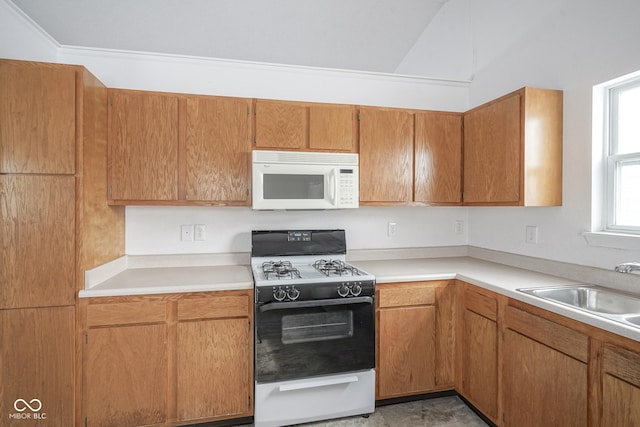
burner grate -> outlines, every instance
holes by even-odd
[[[357,276],[361,275],[360,271],[356,268],[345,263],[345,262],[338,260],[328,260],[320,259],[313,263],[313,266],[320,272],[328,276]]]
[[[262,264],[262,270],[264,275],[267,280],[274,279],[300,278],[301,276],[300,271],[292,266],[291,262],[287,261],[269,261]]]

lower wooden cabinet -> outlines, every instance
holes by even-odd
[[[72,426],[74,417],[74,306],[61,307],[0,310],[0,425],[9,427],[32,426]]]
[[[77,424],[90,426],[172,426],[252,416],[253,370],[252,296],[249,290],[139,296],[93,298],[80,301],[84,325],[82,406]]]
[[[602,394],[600,398],[602,406],[601,421],[599,425],[616,427],[631,426],[640,426],[640,354],[612,344],[605,344],[603,350],[601,383],[602,387]]]
[[[513,307],[507,307],[505,314],[505,332],[503,346],[503,383],[504,425],[521,427],[554,426],[580,427],[587,426],[587,415],[589,340],[588,336],[569,328]],[[620,425],[606,423],[607,426]]]
[[[377,400],[453,388],[453,320],[454,284],[447,281],[436,281],[378,285],[377,290],[378,335],[377,346]]]
[[[460,393],[479,410],[492,421],[496,422],[498,418],[498,354],[499,356],[497,319],[498,313],[498,303],[495,295],[491,293],[472,289],[472,287],[466,285],[462,297],[462,319],[459,354],[457,355],[460,359]]]

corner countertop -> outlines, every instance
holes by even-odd
[[[640,328],[635,327],[611,320],[570,307],[517,291],[521,288],[575,285],[581,282],[524,269],[469,257],[451,257],[449,258],[428,258],[364,261],[353,262],[354,265],[374,275],[378,284],[417,281],[457,279],[489,290],[526,303],[640,342]]]
[[[455,255],[448,257],[403,257],[399,259],[367,260],[349,260],[352,264],[374,275],[378,284],[418,281],[458,279],[506,296],[640,342],[640,329],[518,291],[521,288],[571,285],[583,282],[472,257]],[[152,256],[124,257],[85,273],[87,288],[79,292],[80,298],[168,293],[253,289],[253,277],[246,254],[235,255],[231,257],[201,256]]]

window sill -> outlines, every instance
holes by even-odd
[[[585,238],[588,244],[592,246],[630,250],[640,250],[640,235],[616,233],[610,232],[583,232],[582,234]]]

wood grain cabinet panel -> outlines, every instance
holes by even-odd
[[[37,308],[6,310],[0,310],[0,412],[2,416],[1,425],[9,427],[18,427],[27,425],[70,426],[74,425],[74,329],[75,325],[74,307],[56,307],[54,308]],[[28,409],[24,413],[32,416],[46,414],[46,419],[40,420],[16,418],[11,418],[11,414],[20,415],[13,405],[19,398],[29,402],[33,399],[38,399],[42,405],[40,411],[32,412]],[[34,407],[38,404],[32,401]]]
[[[599,425],[616,427],[640,425],[640,386],[640,354],[611,344],[606,344],[603,351],[602,374],[602,418]]]
[[[308,144],[308,113],[307,106],[302,103],[257,99],[255,109],[255,147],[261,149],[304,149]]]
[[[119,90],[109,90],[109,166],[110,198],[114,200],[148,200],[169,201],[178,199],[178,97],[174,95],[156,93]]]
[[[0,245],[3,249],[0,256],[0,308],[37,307],[72,305],[75,299],[75,182],[74,176],[58,175],[0,175]]]
[[[0,142],[0,173],[74,174],[75,170],[76,118],[76,67],[64,65],[1,60],[0,65]]]
[[[186,100],[186,125],[184,147],[186,192],[184,199],[192,201],[223,201],[249,205],[250,184],[251,129],[249,117],[252,103],[249,99],[233,98],[188,96]]]
[[[377,399],[384,399],[450,389],[454,387],[454,365],[453,360],[454,344],[454,283],[446,281],[434,281],[432,282],[415,282],[378,285],[377,296],[378,333],[377,338]]]
[[[413,154],[414,116],[410,111],[363,107],[360,111],[360,201],[378,203],[410,203],[413,199]]]
[[[506,330],[502,349],[503,357],[503,376],[504,422],[509,426],[533,427],[543,425],[574,426],[587,426],[588,366],[588,337],[566,327],[514,308],[508,306],[505,318]]]
[[[357,126],[355,107],[350,105],[318,104],[314,104],[309,106],[309,148],[312,150],[320,150],[352,152],[357,151],[357,144],[356,140]]]
[[[250,363],[249,340],[253,338],[246,318],[231,318],[229,319],[214,319],[179,322],[177,334],[177,417],[179,421],[216,418],[220,417],[229,418],[246,415],[250,406],[249,398],[251,394],[249,389],[252,385],[249,372],[253,367]]]
[[[494,311],[488,313],[483,310],[474,311],[474,306],[485,308],[488,307],[487,300],[493,301],[493,310],[497,309],[497,302],[489,295],[480,294],[474,291],[466,290],[464,296],[462,319],[462,328],[461,345],[459,349],[461,361],[460,368],[461,388],[460,392],[467,399],[479,410],[494,422],[498,419],[498,329],[496,318],[498,314]]]
[[[562,91],[524,88],[466,112],[464,116],[464,185],[463,198],[465,204],[537,206],[554,206],[562,204]]]
[[[415,113],[415,146],[414,201],[436,204],[460,204],[462,195],[461,183],[462,177],[462,114],[454,113],[428,112]]]

